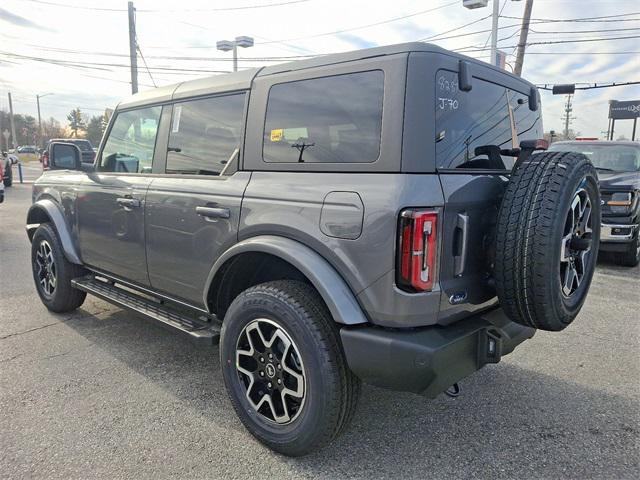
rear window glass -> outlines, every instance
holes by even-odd
[[[81,151],[88,152],[93,152],[93,148],[89,141],[77,141],[77,140],[73,142]]]
[[[436,80],[435,110],[436,128],[435,134],[437,166],[441,169],[457,168],[482,169],[512,169],[514,157],[500,155],[499,150],[517,147],[522,140],[540,138],[541,128],[538,111],[531,111],[528,107],[528,98],[522,94],[493,83],[474,78],[471,91],[465,93],[458,88],[457,73],[439,70]]]
[[[293,82],[275,85],[269,91],[263,146],[263,157],[266,162],[334,163],[364,163],[376,161],[379,155],[382,123],[384,76],[383,71],[369,71]]]

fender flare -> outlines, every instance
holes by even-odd
[[[53,201],[49,199],[41,199],[34,203],[28,210],[26,230],[30,241],[32,240],[35,231],[40,224],[45,222],[38,221],[42,214],[46,215],[55,228],[59,238],[63,247],[63,252],[68,261],[75,264],[82,264],[78,251],[72,237],[64,215],[59,206]]]
[[[273,255],[289,263],[301,271],[317,290],[327,306],[334,320],[338,323],[352,325],[368,323],[366,316],[347,284],[334,268],[321,256],[312,249],[297,241],[284,237],[272,235],[262,235],[244,240],[236,244],[223,253],[214,264],[208,276],[203,295],[204,304],[208,305],[208,295],[210,287],[223,265],[232,258],[240,254],[250,252],[259,252]]]

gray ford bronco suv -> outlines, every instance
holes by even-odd
[[[220,363],[229,397],[242,423],[259,441],[286,455],[303,455],[334,439],[348,424],[354,413],[362,381],[385,388],[435,397],[487,363],[495,363],[539,330],[561,331],[576,317],[586,297],[594,271],[599,239],[600,201],[596,171],[584,154],[544,151],[539,95],[533,84],[484,63],[427,44],[411,43],[333,55],[181,83],[138,94],[117,105],[92,168],[87,169],[76,146],[56,141],[49,146],[50,169],[35,183],[27,223],[35,284],[43,303],[55,313],[79,308],[88,293],[149,318],[204,345],[219,345]]]

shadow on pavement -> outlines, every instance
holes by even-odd
[[[487,367],[462,382],[463,393],[457,400],[442,396],[434,400],[364,386],[358,410],[353,422],[344,434],[328,447],[304,458],[293,459],[277,457],[302,476],[316,476],[324,478],[351,477],[431,477],[430,472],[460,478],[479,477],[564,478],[623,478],[630,471],[638,471],[639,445],[638,404],[631,399],[582,386],[507,363],[517,360],[517,350],[512,359],[497,365]],[[91,315],[65,323],[103,351],[174,396],[189,409],[197,409],[204,418],[200,427],[206,432],[208,424],[243,431],[226,396],[218,359],[218,349],[200,350],[184,339],[123,311],[117,311],[102,319]],[[267,450],[246,434],[247,449],[259,455],[267,454]]]

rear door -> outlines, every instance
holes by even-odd
[[[95,170],[86,174],[78,186],[77,209],[79,243],[83,262],[96,269],[142,285],[149,285],[145,249],[144,213],[146,192],[151,180],[151,172],[162,108],[160,105],[118,112],[110,129]]]
[[[203,307],[203,288],[213,264],[220,254],[236,242],[242,197],[251,175],[250,173],[237,171],[242,136],[246,93],[236,93],[176,102],[169,113],[170,127],[160,164],[154,167],[155,176],[146,195],[146,253],[150,282],[153,288],[187,301],[196,306]]]
[[[436,78],[435,133],[436,167],[439,173],[445,199],[440,276],[443,294],[441,302],[441,318],[477,310],[495,302],[495,290],[491,276],[495,245],[494,237],[499,208],[513,163],[515,158],[500,155],[499,150],[517,147],[522,139],[541,138],[542,129],[538,111],[529,111],[527,95],[482,78],[473,78],[473,90],[466,92],[458,90],[457,73],[440,69]]]

